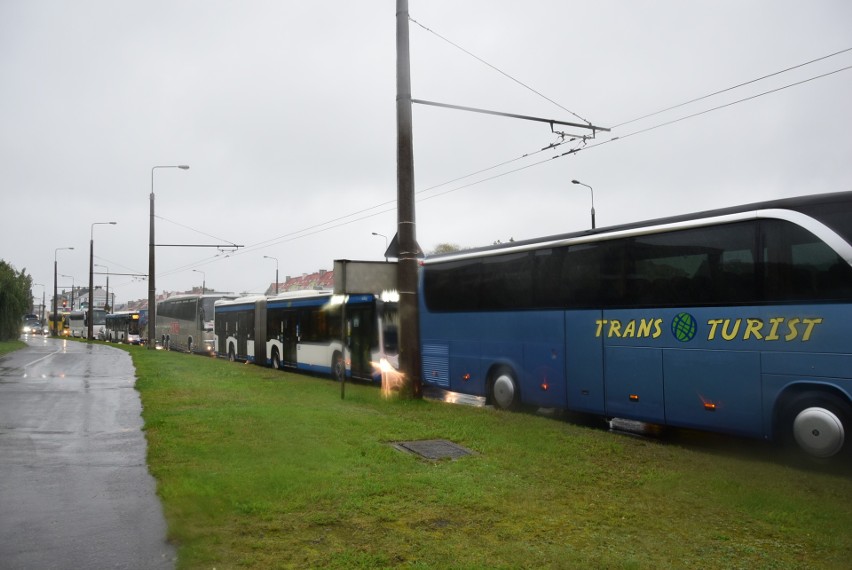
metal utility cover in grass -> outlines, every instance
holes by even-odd
[[[440,439],[436,440],[424,440],[401,442],[392,442],[391,445],[397,449],[406,452],[414,454],[429,460],[456,459],[464,456],[473,454],[474,452],[447,440]]]

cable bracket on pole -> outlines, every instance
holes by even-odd
[[[591,138],[594,138],[596,131],[606,132],[610,132],[611,129],[590,124],[586,124],[562,121],[512,113],[502,112],[471,107],[429,101],[416,99],[411,99],[411,102],[423,105],[466,111],[531,121],[548,123],[551,127],[551,131],[555,132],[552,125],[563,125],[575,128],[588,129],[592,131]],[[567,135],[570,136],[582,137],[584,135]],[[561,135],[566,136],[562,133],[556,133]]]

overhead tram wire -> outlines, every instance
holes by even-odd
[[[236,256],[254,252],[275,245],[288,242],[318,234],[331,229],[335,229],[356,222],[372,218],[387,213],[395,211],[395,207],[376,212],[338,224],[334,223],[369,211],[396,203],[396,200],[390,200],[364,209],[276,237],[246,246],[242,251],[233,253]],[[542,148],[502,162],[469,174],[458,177],[415,192],[419,195],[447,185],[518,161],[569,143],[578,139],[568,139],[548,145]],[[500,175],[482,180],[490,180],[500,176]],[[515,172],[527,167],[523,167],[510,172]],[[447,192],[437,194],[438,197]],[[423,200],[431,198],[426,196]],[[457,189],[469,186],[465,185]]]
[[[582,151],[587,150],[654,130],[706,114],[760,97],[774,93],[818,79],[833,75],[840,72],[852,69],[852,65],[781,87],[702,111],[630,133],[626,135],[614,137],[608,140],[590,144],[581,148],[576,148],[562,154],[480,180],[421,199],[425,200],[444,195],[485,182],[541,165],[556,159],[576,154]]]
[[[273,238],[249,245],[240,252],[234,252],[234,256],[249,253],[275,245],[316,234],[326,230],[341,227],[357,221],[368,219],[395,210],[391,209],[383,210],[339,224],[335,223],[369,211],[396,203],[396,200],[390,200],[320,223],[316,224]],[[458,177],[416,192],[418,194],[429,192],[435,189],[500,167],[571,142],[577,139],[570,139],[548,145],[538,150],[502,162],[469,174]],[[332,226],[322,229],[318,229],[328,225]]]
[[[236,248],[236,244],[230,240],[225,239],[220,237],[209,234],[186,225],[164,217],[159,215],[155,215],[155,217],[161,220],[165,221],[207,237],[229,243],[235,246]]]
[[[333,229],[337,227],[379,215],[387,211],[379,212],[340,224],[334,223],[381,207],[397,203],[394,199],[322,223],[317,224],[273,238],[249,245],[240,252],[234,252],[235,256],[253,252],[263,248],[315,234],[325,230],[317,230],[325,226],[331,226],[325,229]],[[579,119],[590,125],[589,121],[533,88],[508,74],[462,47],[409,17],[410,21],[506,77]],[[559,143],[555,143],[544,148],[467,175],[415,192],[419,194],[428,192],[434,189],[499,167],[571,141],[577,140],[581,137],[571,137]]]
[[[477,185],[544,164],[558,158],[577,154],[581,151],[585,151],[674,124],[715,111],[771,94],[796,86],[852,69],[852,65],[836,70],[735,101],[698,112],[624,135],[614,137],[605,141],[595,142],[579,148],[575,148],[561,154],[511,170],[425,197],[417,198],[421,200],[427,200]],[[265,247],[296,240],[377,216],[395,210],[391,209],[378,212],[339,224],[329,225],[333,223],[385,205],[395,203],[395,201],[389,201],[375,206],[294,232],[250,246],[260,250],[262,244]],[[459,178],[422,190],[419,194],[498,167],[555,147],[563,143],[555,143],[542,149]],[[250,253],[248,249],[234,254]],[[323,228],[307,233],[303,233],[316,228]]]
[[[422,199],[425,200],[444,195],[485,182],[550,162],[555,159],[571,155],[617,141],[641,134],[728,107],[755,99],[762,96],[778,92],[788,88],[796,86],[829,76],[852,68],[852,65],[807,79],[793,83],[755,95],[679,118],[621,136],[615,137],[608,140],[590,144],[581,148],[576,148],[562,154],[486,178],[445,191]],[[545,147],[545,150],[552,147]]]
[[[422,200],[431,199],[544,164],[558,158],[575,154],[674,124],[766,95],[774,93],[838,73],[849,70],[852,66],[842,68],[722,105],[708,109],[604,141],[592,143],[543,160],[425,197],[418,198]],[[338,224],[336,222],[391,204],[396,204],[394,199],[364,209],[276,237],[249,245],[241,251],[235,252],[234,256],[253,252],[270,246],[297,240],[393,211],[396,209],[387,209]],[[661,111],[626,121],[617,126],[621,126],[716,95],[794,69],[852,50],[850,48],[781,71],[674,106]],[[572,141],[576,138],[549,145],[543,148],[466,175],[448,181],[417,192],[421,194],[466,178],[515,162]]]
[[[526,84],[505,72],[464,48],[413,19],[409,15],[409,21],[413,23],[444,41],[485,65],[496,71],[502,75],[565,111],[590,125],[593,124],[591,122],[565,107]]]
[[[379,215],[387,212],[387,210],[379,212],[340,224],[334,223],[383,206],[394,204],[396,200],[392,200],[343,216],[271,239],[249,245],[240,252],[234,252],[234,256],[248,253],[273,245],[305,237],[344,225]],[[410,21],[502,75],[579,119],[587,124],[592,125],[589,121],[521,81],[493,65],[464,48],[413,19],[409,17]],[[539,150],[493,166],[443,183],[417,192],[417,194],[428,192],[435,188],[449,184],[516,161],[579,138],[572,137],[562,142],[554,144]],[[318,229],[324,226],[331,226],[324,229]]]
[[[613,129],[667,112],[714,96],[728,92],[741,87],[797,69],[847,52],[852,51],[852,48],[847,48],[828,55],[817,58],[776,72],[711,93],[700,97],[647,114],[621,123],[612,126]]]
[[[610,142],[627,138],[654,130],[719,110],[741,103],[746,102],[767,95],[775,93],[819,79],[852,69],[852,65],[783,86],[721,105],[665,122],[660,124],[633,132],[626,135],[615,137],[611,139],[590,145],[588,148],[597,147]]]

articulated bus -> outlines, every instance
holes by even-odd
[[[427,257],[418,276],[423,383],[480,397],[502,409],[523,405],[558,408],[600,416],[778,440],[807,455],[819,458],[849,457],[852,445],[852,192],[780,200]]]
[[[116,342],[130,344],[141,344],[142,340],[142,332],[144,329],[146,311],[120,311],[106,315],[104,332],[105,340],[112,342]]]
[[[204,294],[191,294],[174,296],[157,303],[156,324],[156,336],[163,349],[208,354],[212,355],[215,351],[213,326],[214,304],[219,299],[234,299],[238,295],[218,293],[206,293]]]
[[[344,305],[342,296],[335,296],[329,291],[301,291],[269,297],[257,296],[217,302],[215,306],[216,347],[218,354],[233,360],[242,360],[279,369],[288,368],[330,375],[340,382],[344,377],[381,381],[380,362],[384,358],[393,368],[398,368],[398,303],[396,298],[369,294],[349,295]],[[342,322],[344,311],[346,324],[346,346],[344,350]]]

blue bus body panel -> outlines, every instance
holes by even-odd
[[[850,350],[843,331],[852,318],[852,308],[840,305],[786,305],[780,306],[708,307],[678,309],[604,310],[599,321],[586,321],[587,334],[593,333],[604,345],[604,382],[607,390],[606,415],[624,417],[673,425],[754,436],[770,435],[774,402],[782,389],[795,382],[812,381],[816,378],[850,378],[852,374],[852,357],[841,353]],[[763,385],[768,374],[775,376],[772,387]],[[650,355],[658,350],[661,360]],[[778,376],[787,378],[787,382],[779,382]],[[654,410],[659,401],[663,407]]]
[[[761,421],[762,416],[760,354],[752,351],[736,352],[730,351],[682,350],[664,350],[664,362],[666,423],[670,425],[755,436],[761,436],[763,427]]]
[[[588,334],[588,323],[594,323],[602,318],[601,310],[588,311],[570,311],[565,314],[565,335],[567,408],[575,411],[601,415],[605,414],[605,400],[603,362],[603,342],[593,334]]]
[[[448,386],[451,391],[480,395],[485,395],[485,385],[481,365],[481,343],[476,341],[467,341],[459,340],[449,342],[449,357]]]
[[[852,361],[849,326],[852,321],[852,307],[833,303],[762,306],[462,313],[421,313],[424,383],[464,393],[486,396],[488,373],[495,365],[510,365],[518,375],[519,387],[524,403],[686,427],[770,438],[775,403],[783,390],[801,383],[829,385],[852,399]]]
[[[255,306],[254,301],[249,303],[231,304],[219,306],[215,306],[215,312],[225,313],[228,312],[253,311]]]
[[[610,416],[628,418],[649,422],[665,423],[662,359],[662,350],[654,348],[641,348],[614,346],[607,346],[604,351],[605,357],[606,414]]]
[[[532,311],[519,314],[495,313],[421,314],[422,331],[427,331],[422,338],[422,379],[425,384],[485,397],[488,374],[500,364],[513,369],[518,376],[519,389],[525,402],[547,407],[566,407],[564,340],[564,313],[560,311]]]
[[[525,403],[541,407],[565,408],[567,401],[567,395],[566,386],[564,381],[565,375],[564,340],[561,334],[550,342],[544,343],[531,343],[525,344],[523,358],[524,372],[521,376],[520,383],[521,397]]]

